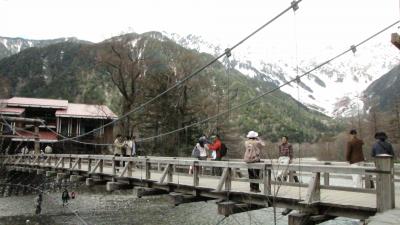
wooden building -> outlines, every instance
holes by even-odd
[[[39,124],[39,139],[41,144],[41,148],[48,144],[52,145],[56,152],[71,152],[67,149],[74,149],[74,152],[96,152],[94,147],[90,145],[77,144],[76,142],[57,142],[65,137],[74,137],[93,130],[117,118],[117,117],[106,105],[95,105],[70,103],[66,100],[12,97],[14,98],[0,100],[0,130],[2,134],[12,136],[11,141],[13,146],[18,145],[22,142],[25,145],[32,146],[35,137],[33,133],[34,131],[34,125],[21,122],[9,122],[4,119],[5,116],[20,117],[45,120],[45,124]],[[100,130],[78,139],[79,141],[93,143],[112,143],[113,139],[113,125],[100,129]]]

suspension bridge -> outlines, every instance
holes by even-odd
[[[273,160],[264,160],[259,163],[246,163],[239,160],[219,161],[198,160],[187,158],[155,157],[116,157],[109,155],[88,155],[51,154],[32,157],[31,155],[6,155],[0,156],[1,162],[8,170],[14,170],[29,173],[35,173],[54,178],[58,181],[68,179],[72,182],[85,181],[87,186],[98,185],[106,185],[107,192],[122,189],[132,189],[134,194],[138,197],[153,195],[169,194],[173,205],[218,199],[218,213],[225,216],[247,211],[270,207],[286,208],[299,211],[289,215],[289,225],[306,224],[316,224],[339,217],[344,217],[365,220],[373,220],[375,214],[388,212],[395,208],[395,201],[399,202],[400,195],[395,193],[395,174],[399,175],[399,166],[394,164],[392,158],[386,157],[376,158],[375,164],[370,163],[362,167],[354,167],[338,162],[306,162],[284,166]],[[364,188],[357,188],[335,184],[331,180],[341,176],[346,176],[358,173],[364,177],[365,184]],[[260,169],[262,176],[258,179],[247,179],[247,169]],[[277,173],[286,169],[289,173],[289,179],[285,181],[277,181]],[[249,182],[259,183],[261,187],[261,193],[254,193],[249,191]],[[221,175],[212,174],[213,168],[219,168],[223,171]],[[294,175],[301,177],[301,181],[296,184],[293,180]],[[189,174],[190,167],[194,171]],[[371,187],[372,180],[375,188]],[[386,224],[398,224],[395,222]],[[116,165],[125,165],[120,167]]]

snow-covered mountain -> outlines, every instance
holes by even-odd
[[[300,83],[294,82],[281,88],[282,90],[309,107],[332,116],[350,116],[359,110],[363,108],[362,93],[371,83],[400,63],[400,57],[398,50],[386,39],[380,39],[361,47],[354,53],[349,53],[302,78]],[[260,56],[255,53],[254,49],[244,48],[238,48],[233,51],[229,61],[229,65],[244,74],[252,77],[257,76],[264,80],[272,82],[279,86],[295,78],[322,63],[346,49],[335,49],[329,46],[316,53],[315,57],[303,59],[300,55],[298,61],[293,57],[285,57],[280,54],[274,54],[281,49],[275,49],[275,53]],[[158,32],[147,32],[154,38],[163,41],[169,38],[184,47],[217,56],[223,52],[226,46],[206,41],[201,36],[191,35],[183,36],[174,33]],[[9,56],[29,47],[43,47],[48,45],[66,41],[91,43],[75,38],[62,38],[50,40],[31,40],[19,38],[12,38],[0,37],[0,59]],[[298,70],[293,62],[299,64]],[[220,61],[227,65],[227,61]]]
[[[295,82],[283,87],[282,90],[309,107],[317,110],[331,116],[349,116],[353,114],[358,110],[363,108],[362,93],[370,84],[391,69],[400,63],[400,56],[397,49],[391,44],[389,40],[380,38],[370,44],[361,47],[354,53],[351,52],[330,63],[302,78],[299,84]],[[281,85],[308,71],[332,57],[347,49],[334,49],[329,46],[319,52],[317,56],[303,60],[299,59],[299,69],[297,73],[296,67],[291,62],[296,60],[292,58],[280,58],[275,55],[268,58],[260,58],[251,54],[248,49],[242,50],[239,48],[233,52],[233,58],[230,65],[244,74],[251,76],[259,76],[266,80],[273,81],[277,85]],[[185,47],[208,53],[214,55],[218,55],[222,53],[224,48],[216,44],[211,44],[199,36],[192,35],[182,36],[175,34],[163,33]]]
[[[67,41],[72,42],[77,42],[88,43],[90,42],[80,40],[74,37],[61,38],[48,40],[33,40],[21,38],[1,37],[0,38],[0,59],[7,57],[14,54],[18,53],[23,50],[32,47],[44,47],[49,45]]]

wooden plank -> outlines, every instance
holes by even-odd
[[[96,163],[94,167],[91,171],[90,173],[95,173],[97,169],[98,168],[99,168],[102,161],[100,158]]]
[[[225,168],[223,171],[222,175],[220,179],[216,188],[216,192],[217,190],[218,192],[222,190],[223,185],[224,185],[229,173],[228,168]]]
[[[58,168],[61,163],[63,160],[63,158],[60,158],[58,162],[55,164],[54,168]]]
[[[75,163],[74,163],[70,169],[70,170],[74,170],[76,166],[80,163],[81,159],[79,158],[77,159],[76,159]]]
[[[130,162],[126,164],[121,173],[119,176],[119,177],[123,177],[128,170],[130,163]],[[114,167],[115,169],[115,164],[113,162],[113,168],[114,172],[115,170]]]
[[[165,178],[167,178],[167,175],[170,174],[171,166],[171,164],[167,164],[163,171],[163,172],[160,179],[159,178],[159,183],[164,183]],[[170,182],[172,181],[167,181]]]
[[[320,188],[320,173],[318,172],[314,174],[309,184],[305,201],[308,204],[310,204],[314,202],[320,201],[321,197]]]

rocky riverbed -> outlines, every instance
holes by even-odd
[[[0,198],[0,225],[82,225],[86,224],[95,225],[170,225],[188,225],[243,224],[274,224],[273,208],[270,208],[236,214],[226,218],[217,214],[217,205],[214,201],[185,204],[175,207],[170,202],[168,196],[163,195],[151,197],[135,198],[131,190],[117,191],[110,193],[106,191],[104,186],[87,187],[82,183],[68,183],[58,184],[41,179],[35,176],[29,177],[25,174],[7,174],[7,179],[2,178],[2,182],[11,182],[15,184],[27,184],[46,188],[43,199],[41,215],[35,215],[35,200],[38,194],[27,188],[9,187],[1,189],[3,193]],[[71,199],[66,207],[62,207],[61,194],[63,187],[67,187],[70,192],[75,191],[76,199]],[[327,225],[354,225],[359,223],[343,218],[338,218],[323,224]],[[277,209],[276,217],[277,225],[287,225],[287,216],[281,216],[281,209]]]

